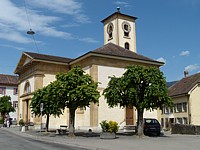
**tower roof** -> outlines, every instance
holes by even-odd
[[[127,17],[131,19],[131,20],[135,20],[138,18],[136,17],[124,14],[119,12],[116,12],[112,14],[101,21],[103,23],[107,20],[113,17],[115,18],[120,17]]]

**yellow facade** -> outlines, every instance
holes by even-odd
[[[165,129],[169,129],[171,127],[170,124],[173,123],[181,124],[194,125],[200,125],[200,111],[199,109],[200,103],[199,99],[200,95],[200,85],[195,85],[187,94],[179,95],[181,96],[176,96],[172,97],[174,105],[174,107],[170,109],[171,108],[164,107],[161,115],[162,121],[161,121],[163,126]]]

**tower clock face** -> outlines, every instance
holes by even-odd
[[[109,23],[107,27],[107,33],[110,34],[112,33],[114,28],[113,23]]]
[[[122,23],[122,28],[124,32],[128,32],[127,33],[131,31],[131,27],[129,23],[125,21]]]

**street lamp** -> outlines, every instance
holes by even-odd
[[[36,34],[35,33],[34,30],[33,32],[31,28],[28,32],[27,30],[27,34],[32,35]]]

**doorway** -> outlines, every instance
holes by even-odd
[[[134,106],[128,106],[130,107],[126,107],[126,125],[134,125],[134,111],[132,110],[134,110],[133,107]]]

